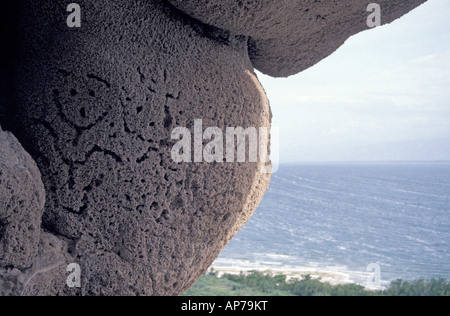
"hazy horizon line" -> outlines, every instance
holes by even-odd
[[[327,163],[450,163],[450,160],[328,160],[330,161],[324,160],[313,160],[309,161],[294,161],[279,163],[280,166],[285,165],[301,164],[320,163],[322,164]]]

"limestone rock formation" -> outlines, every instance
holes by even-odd
[[[335,51],[352,35],[368,29],[367,18],[370,14],[367,10],[368,4],[375,2],[381,6],[382,24],[390,23],[427,0],[384,0],[372,1],[350,0],[331,0],[327,1],[305,0],[260,0],[242,1],[234,0],[230,1],[216,0],[168,0],[177,8],[208,25],[217,27],[232,34],[245,36],[249,38],[249,50],[250,58],[255,68],[268,75],[279,77],[284,77],[295,74],[312,66]]]
[[[75,261],[81,265],[84,281],[80,293],[87,295],[169,295],[182,293],[207,269],[235,233],[250,217],[268,185],[269,175],[259,173],[259,163],[175,163],[171,158],[172,130],[177,127],[192,128],[195,119],[203,119],[203,129],[212,126],[223,130],[227,127],[270,127],[270,112],[268,102],[247,55],[245,38],[236,38],[231,42],[220,42],[208,36],[209,30],[200,24],[180,16],[161,1],[77,1],[83,9],[83,26],[79,29],[69,29],[61,19],[67,10],[61,1],[52,0],[47,2],[21,1],[18,30],[25,30],[22,41],[17,44],[17,57],[8,112],[13,114],[10,127],[34,157],[42,172],[47,194],[43,228],[72,242]]]
[[[40,173],[35,163],[28,153],[27,154],[13,135],[0,129],[0,267],[5,267],[10,266],[22,269],[30,267],[36,255],[39,242],[41,221],[44,209],[45,197],[44,187],[42,183]]]
[[[41,180],[41,175],[36,164],[11,133],[0,130],[0,296],[9,295],[25,295],[29,293],[38,293],[46,295],[53,293],[60,287],[55,287],[53,283],[65,284],[64,274],[69,256],[64,242],[55,236],[41,231],[41,219],[44,211],[45,195],[44,186]]]
[[[36,246],[36,255],[33,259],[32,265],[28,268],[19,270],[20,269],[8,267],[4,268],[0,267],[0,296],[28,296],[37,295],[41,296],[58,295],[75,295],[80,291],[61,286],[67,284],[66,272],[68,265],[74,260],[69,254],[68,245],[65,241],[42,230]]]
[[[19,0],[2,6],[9,15],[3,21],[2,33],[7,34],[7,53],[2,58],[1,81],[6,85],[0,91],[0,123],[17,137],[39,166],[46,192],[46,201],[41,230],[39,230],[40,213],[32,213],[33,205],[13,216],[29,216],[22,221],[34,229],[9,236],[7,243],[22,237],[25,247],[32,243],[34,248],[6,254],[0,263],[0,291],[5,294],[30,295],[177,295],[189,288],[210,265],[233,236],[252,215],[269,184],[270,175],[261,172],[262,162],[174,162],[170,154],[175,141],[170,137],[175,127],[185,127],[193,132],[194,119],[202,119],[203,128],[216,127],[223,131],[228,127],[270,127],[271,115],[267,98],[254,72],[254,67],[275,76],[289,75],[305,69],[331,53],[351,35],[364,28],[360,20],[368,15],[357,0],[323,2],[313,1],[219,1],[133,0],[77,0],[83,12],[81,28],[71,28],[66,24],[67,4],[58,0],[37,1]],[[381,1],[386,7],[386,22],[402,15],[423,1],[415,0],[401,5],[399,1]],[[73,289],[66,285],[67,267],[71,262],[81,265],[81,287]],[[28,194],[39,187],[27,182]],[[19,189],[7,196],[26,196]],[[22,188],[20,179],[7,185]],[[1,217],[7,208],[0,210]]]

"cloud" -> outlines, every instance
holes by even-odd
[[[339,156],[358,159],[362,157],[361,152],[365,144],[379,144],[397,142],[404,142],[403,148],[417,140],[447,139],[450,132],[450,22],[446,14],[450,11],[450,1],[431,0],[406,17],[386,26],[362,33],[353,37],[335,53],[315,66],[296,76],[285,79],[275,79],[259,75],[271,102],[275,123],[280,126],[282,156],[298,159],[303,156],[305,148],[309,148],[309,155],[319,160],[327,160],[330,152],[320,148],[333,148],[340,152]],[[441,146],[444,142],[429,142],[433,144]],[[438,153],[442,159],[442,152],[429,150]],[[376,148],[384,148],[380,145]]]

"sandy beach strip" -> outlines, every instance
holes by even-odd
[[[349,274],[337,271],[334,271],[323,269],[295,267],[283,269],[271,268],[255,268],[220,266],[213,265],[213,266],[209,268],[208,272],[213,272],[217,274],[217,276],[221,277],[225,274],[237,275],[241,274],[247,275],[254,271],[274,276],[277,275],[285,275],[288,281],[292,279],[302,279],[309,274],[314,279],[319,279],[325,283],[329,283],[333,285],[346,284],[354,283],[351,279]]]

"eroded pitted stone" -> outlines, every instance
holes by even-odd
[[[212,263],[234,234],[250,218],[268,185],[269,175],[260,173],[260,163],[175,163],[171,157],[171,150],[176,141],[170,138],[175,127],[186,127],[193,131],[194,119],[202,119],[204,128],[217,127],[224,131],[228,127],[270,127],[270,112],[267,99],[255,75],[245,47],[245,39],[239,37],[222,41],[210,38],[211,30],[198,23],[180,15],[162,1],[139,0],[135,1],[78,1],[83,11],[82,28],[72,29],[65,24],[66,4],[58,0],[39,2],[21,0],[18,30],[25,30],[18,46],[10,110],[15,114],[15,123],[11,127],[35,158],[42,172],[48,197],[42,226],[47,230],[71,240],[75,262],[81,266],[83,282],[79,293],[86,295],[175,295],[187,290]]]
[[[329,0],[325,1],[309,0],[252,0],[248,1],[234,0],[227,1],[219,0],[169,0],[174,6],[193,17],[207,24],[229,31],[234,34],[249,36],[249,51],[251,60],[255,68],[271,76],[284,77],[292,75],[309,68],[335,51],[351,36],[368,28],[367,19],[370,14],[367,10],[369,4],[375,2],[381,6],[381,19],[383,24],[390,23],[427,0],[384,0],[372,1],[350,0]]]
[[[14,136],[10,133],[4,132],[0,128],[0,267],[13,267],[22,269],[30,267],[37,253],[40,234],[41,218],[44,210],[45,196],[44,186],[43,186],[40,173],[35,163],[31,157],[22,147]]]
[[[73,261],[68,251],[68,244],[64,240],[41,230],[40,238],[36,250],[36,255],[33,259],[32,265],[28,268],[20,270],[10,267],[0,268],[0,296],[26,296],[37,295],[41,296],[56,295],[75,295],[79,294],[79,289],[66,287],[67,281],[65,274],[69,263]]]

